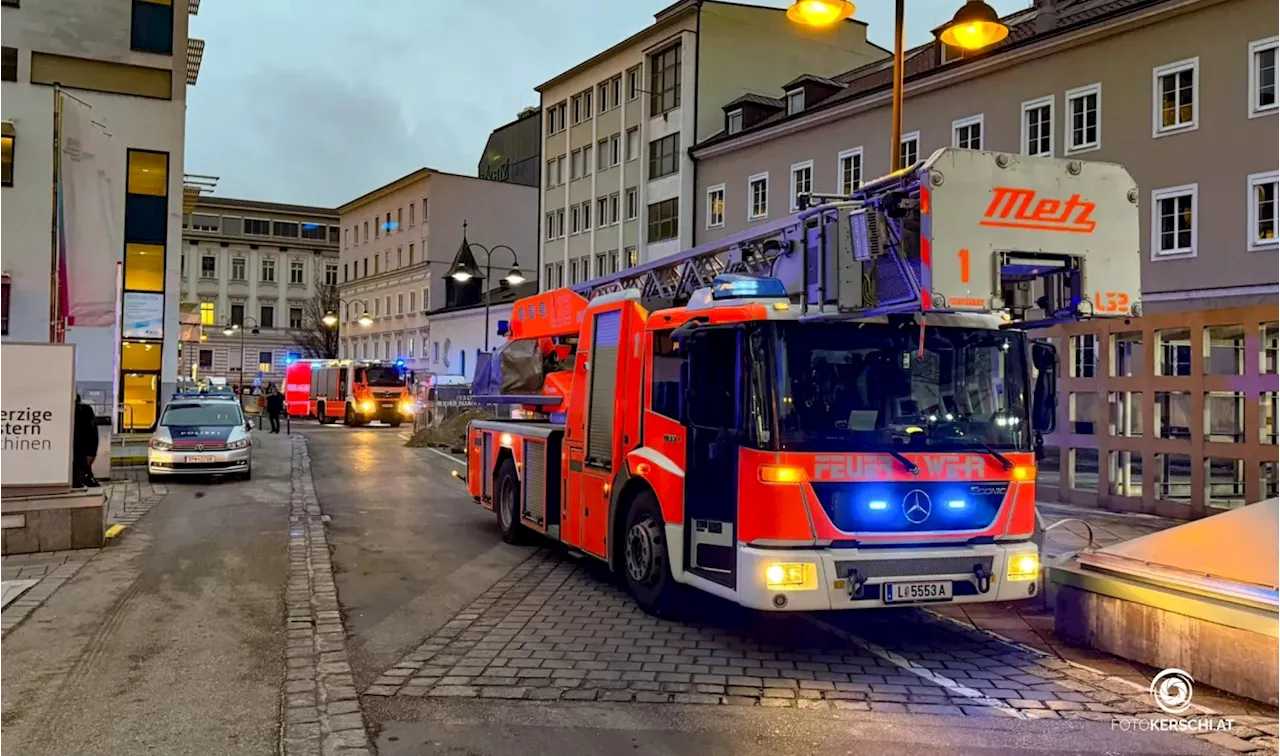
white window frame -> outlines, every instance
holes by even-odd
[[[721,183],[707,188],[706,207],[706,229],[720,228],[725,225],[724,220],[725,210],[726,188],[725,184]],[[721,211],[718,221],[714,219],[713,209],[713,196],[719,192],[721,204]]]
[[[1247,178],[1247,187],[1248,249],[1252,251],[1275,250],[1280,244],[1280,233],[1276,238],[1268,239],[1259,239],[1257,235],[1257,225],[1258,221],[1256,187],[1263,184],[1280,182],[1280,172],[1273,171],[1251,174]],[[1278,208],[1280,208],[1280,191],[1277,195]]]
[[[797,173],[807,169],[809,177],[809,186],[808,193],[812,194],[814,191],[814,160],[808,160],[791,165],[789,175],[790,212],[798,212],[798,193],[796,187],[796,177]]]
[[[972,147],[966,149],[983,149],[986,134],[985,129],[984,114],[977,114],[965,118],[954,120],[951,127],[951,143],[952,147],[959,148],[959,129],[966,128],[976,125],[979,127],[979,143],[976,148]]]
[[[1269,49],[1275,50],[1280,44],[1280,37],[1273,36],[1251,42],[1248,47],[1248,79],[1249,83],[1248,110],[1249,117],[1253,118],[1274,115],[1280,111],[1280,97],[1276,98],[1278,102],[1266,107],[1259,107],[1257,101],[1258,88],[1259,84],[1257,77],[1256,57],[1258,53],[1263,52]]]
[[[853,188],[855,191],[862,183],[862,179],[865,172],[864,157],[864,152],[863,147],[859,146],[858,147],[847,149],[838,153],[837,160],[836,183],[835,192],[841,195],[844,191],[844,162],[847,158],[858,157],[858,174],[857,181]]]
[[[918,130],[902,135],[899,145],[899,154],[901,154],[902,146],[909,142],[915,142],[917,162],[920,158],[921,150],[920,132]]]
[[[640,138],[639,127],[631,127],[625,132],[626,138],[625,146],[627,154],[626,161],[629,162],[638,159],[643,150],[643,145]],[[633,149],[632,139],[633,135],[635,144]]]
[[[805,105],[805,92],[803,88],[798,88],[785,92],[786,111],[787,115],[793,115],[804,111]]]
[[[1151,260],[1182,259],[1193,258],[1197,256],[1199,222],[1198,211],[1198,184],[1192,184],[1154,189],[1151,194],[1150,216],[1151,230]],[[1191,198],[1191,246],[1187,249],[1160,251],[1160,221],[1159,204],[1161,200],[1170,199],[1189,194]]]
[[[545,218],[546,224],[546,228],[544,236],[546,241],[550,241],[556,239],[555,228],[555,216],[554,212],[547,212]]]
[[[1099,81],[1092,84],[1086,85],[1068,90],[1064,93],[1064,155],[1074,155],[1099,150],[1102,144],[1102,104],[1103,100],[1102,85]],[[1096,112],[1096,140],[1091,143],[1086,142],[1078,146],[1073,144],[1072,108],[1074,101],[1083,99],[1091,94],[1095,94],[1097,103]]]
[[[627,189],[626,196],[626,201],[625,218],[627,221],[636,220],[638,217],[638,190],[635,186]]]
[[[574,205],[570,207],[570,214],[569,231],[570,235],[575,235],[581,232],[581,226],[580,209],[578,205]]]
[[[726,133],[729,135],[735,135],[742,132],[743,126],[743,109],[737,109],[726,114]],[[735,130],[733,126],[736,117],[737,123],[737,127]]]
[[[769,209],[769,172],[762,172],[748,176],[747,199],[747,210],[748,220],[758,220],[768,217]],[[755,208],[753,200],[753,190],[754,184],[762,181],[764,185],[764,212],[759,214],[755,214]]]
[[[1055,95],[1050,95],[1040,98],[1023,102],[1020,109],[1020,154],[1050,157],[1055,157]],[[1049,153],[1032,153],[1028,151],[1030,133],[1027,119],[1028,112],[1048,107],[1049,141]]]
[[[1155,67],[1152,70],[1152,136],[1155,138],[1197,130],[1199,124],[1200,96],[1199,87],[1200,81],[1199,56]],[[1190,122],[1167,127],[1163,127],[1161,121],[1160,82],[1162,77],[1174,75],[1187,70],[1192,71],[1192,114]]]

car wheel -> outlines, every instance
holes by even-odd
[[[503,541],[511,545],[522,541],[523,529],[519,519],[520,484],[513,460],[507,458],[501,464],[495,477],[494,494],[494,508]]]
[[[160,477],[148,471],[147,476],[148,482],[154,484],[160,481]]]
[[[403,421],[396,419],[398,420],[393,420],[389,421],[390,427],[395,428],[399,428]]]
[[[243,481],[247,481],[251,480],[252,476],[252,469],[251,464],[248,468],[239,475],[239,479]]]
[[[643,610],[655,616],[669,616],[675,608],[680,587],[671,575],[665,531],[661,512],[654,494],[646,489],[634,497],[626,514],[619,563],[629,591]]]

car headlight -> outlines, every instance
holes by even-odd
[[[227,448],[232,450],[246,448],[251,445],[251,441],[248,439],[241,439],[239,440],[228,442]]]
[[[157,450],[168,450],[172,448],[172,443],[161,439],[151,439],[149,444],[150,448]]]
[[[360,411],[367,413],[373,413],[376,409],[376,404],[371,400],[364,400],[360,405]]]
[[[816,565],[809,563],[771,563],[765,566],[764,576],[767,590],[776,591],[801,590],[812,590],[817,588],[817,572]]]

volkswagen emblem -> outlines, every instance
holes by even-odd
[[[911,524],[921,524],[931,515],[931,500],[925,492],[919,489],[914,489],[904,496],[902,506],[905,517]]]
[[[204,449],[204,445],[202,444],[196,444],[194,448],[197,451],[203,451]]]

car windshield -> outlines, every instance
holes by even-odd
[[[1021,333],[986,329],[929,326],[921,352],[919,327],[863,323],[781,323],[777,325],[775,375],[777,419],[782,449],[851,450],[891,447],[937,450],[1025,450],[1030,448],[1025,412],[1026,392],[1025,341]]]
[[[403,369],[392,366],[373,366],[366,368],[367,384],[371,386],[400,386],[404,384]]]
[[[172,403],[167,406],[162,417],[161,426],[235,426],[244,422],[239,406],[232,401],[218,401],[216,402],[184,403]]]

